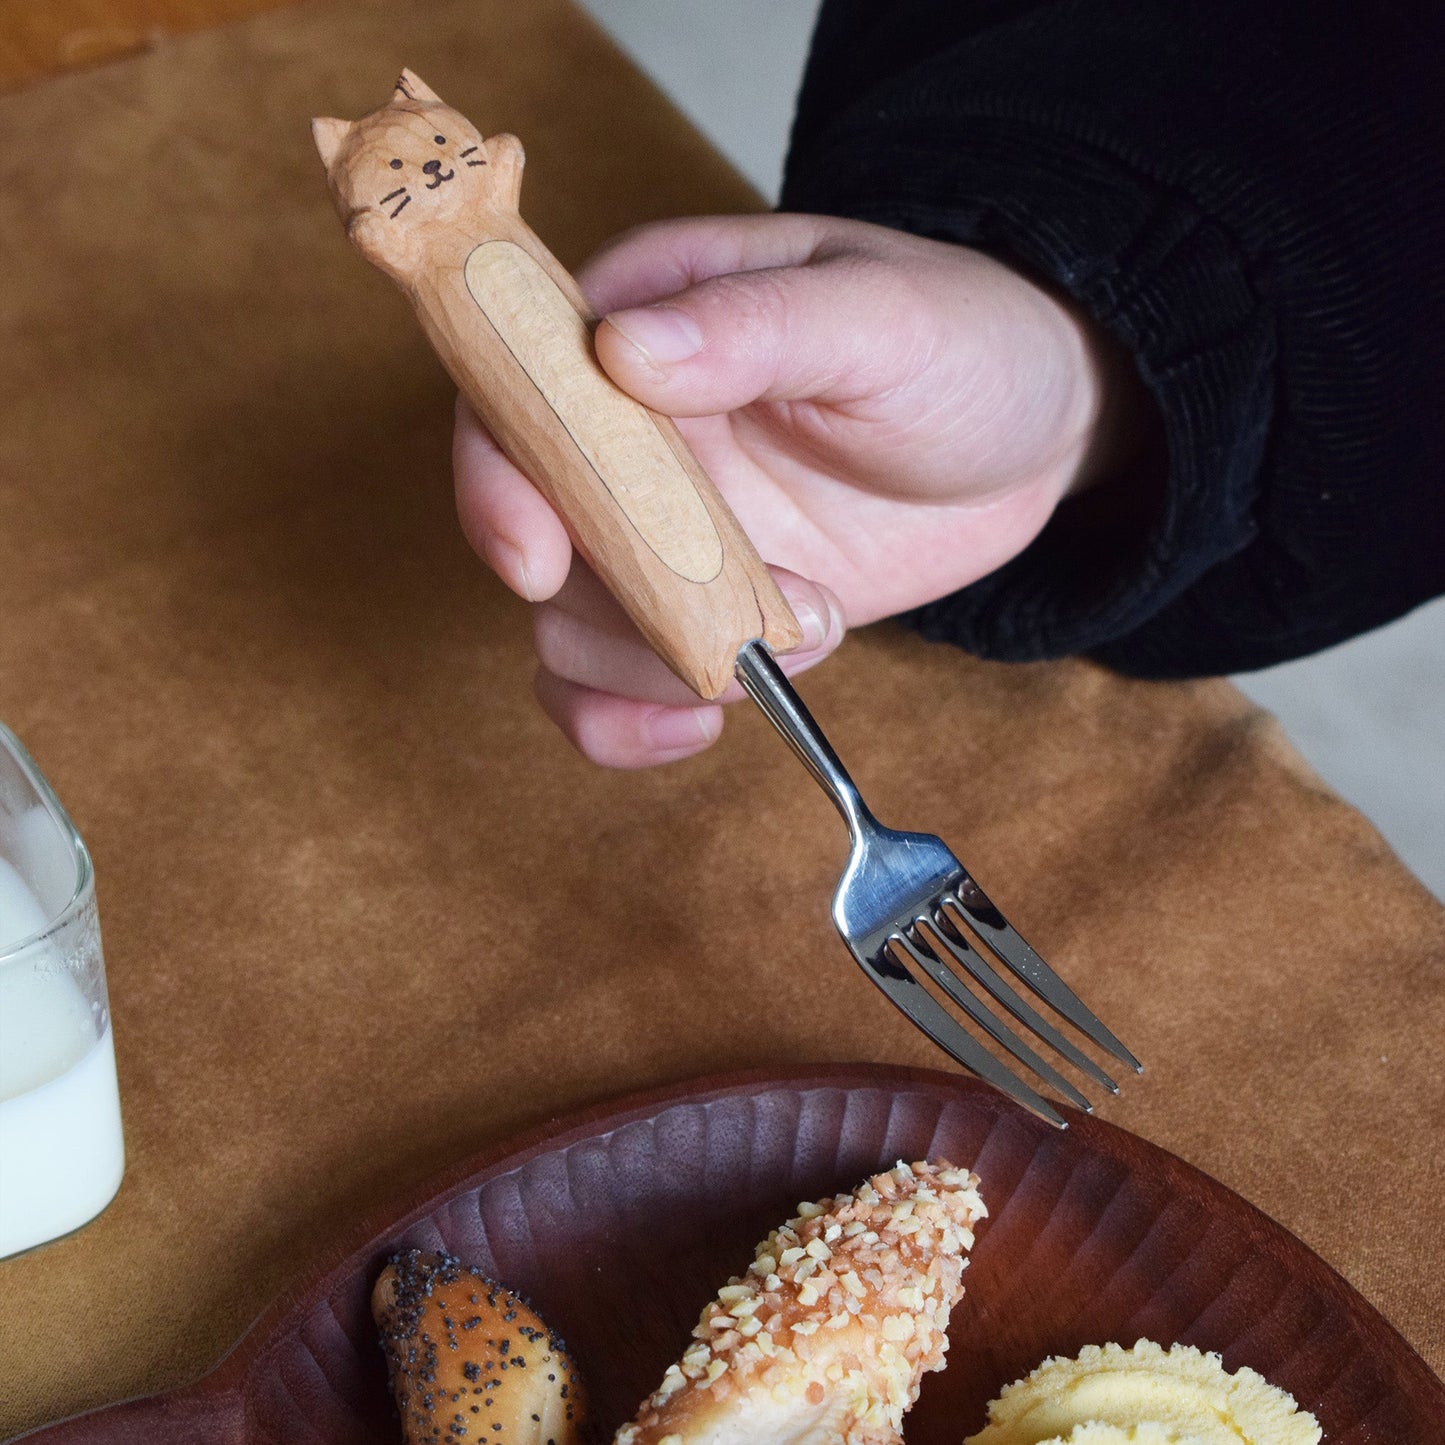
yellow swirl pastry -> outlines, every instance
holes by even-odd
[[[1125,1427],[1090,1422],[1076,1427],[1066,1436],[1056,1436],[1042,1445],[1190,1445],[1196,1437],[1179,1435],[1166,1427],[1153,1424]]]
[[[1318,1445],[1322,1433],[1313,1416],[1298,1409],[1293,1398],[1247,1367],[1231,1374],[1224,1370],[1220,1356],[1177,1344],[1167,1350],[1145,1339],[1126,1349],[1117,1344],[1085,1347],[1076,1359],[1050,1358],[1025,1378],[1007,1386],[989,1407],[986,1428],[966,1440],[964,1445]]]

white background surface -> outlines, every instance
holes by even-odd
[[[1438,601],[1385,628],[1320,655],[1235,679],[1249,696],[1276,715],[1300,751],[1334,789],[1365,813],[1438,897],[1445,899],[1445,601]],[[595,17],[770,201],[776,198],[791,116],[816,8],[815,0],[581,0]]]

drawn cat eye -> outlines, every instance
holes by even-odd
[[[402,168],[403,162],[398,158],[393,158],[390,162],[390,167],[395,170]]]
[[[435,142],[439,145],[445,144],[445,137],[441,135],[435,135],[434,138]]]

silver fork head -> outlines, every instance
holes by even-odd
[[[872,957],[890,944],[928,953],[941,965],[957,964],[1021,1022],[1108,1089],[1117,1093],[1117,1085],[1022,998],[969,942],[957,920],[963,917],[990,951],[1050,1007],[1135,1072],[1143,1072],[1137,1060],[1012,927],[943,841],[932,835],[900,832],[882,827],[865,811],[858,820],[850,857],[834,898],[833,920],[854,954]],[[952,982],[940,985],[959,1003],[957,970],[944,968]]]
[[[898,832],[863,814],[853,832],[853,846],[832,901],[832,920],[857,962],[896,1007],[954,1060],[1061,1129],[1066,1123],[1053,1106],[990,1053],[918,980],[921,973],[1018,1061],[1083,1111],[1091,1107],[1086,1096],[1034,1052],[963,984],[950,964],[968,959],[972,976],[988,975],[994,995],[1014,992],[966,941],[946,929],[944,907],[966,874],[943,840],[918,832]],[[1053,1026],[1040,1019],[1047,1039]]]
[[[1137,1069],[1133,1058],[1007,924],[946,845],[936,836],[886,829],[865,812],[858,817],[850,857],[832,903],[834,923],[859,965],[905,1015],[957,1061],[1060,1127],[1065,1123],[1051,1104],[1004,1065],[938,1003],[919,980],[924,976],[1006,1051],[1075,1107],[1090,1110],[1088,1098],[1023,1040],[963,980],[969,978],[1034,1034],[1106,1089],[1117,1093],[1117,1085],[1100,1067],[1027,1002],[987,957],[971,945],[956,919],[984,916],[992,933],[978,935],[1002,965],[1096,1041]]]
[[[1019,1062],[1078,1107],[1089,1110],[1088,1099],[1009,1028],[963,981],[969,977],[1015,1018],[1075,1066],[1115,1093],[1118,1088],[1104,1071],[1037,1012],[965,936],[962,919],[998,962],[1062,1017],[1138,1073],[1142,1067],[1010,925],[943,842],[935,836],[885,829],[873,816],[828,741],[762,643],[750,643],[738,653],[739,680],[824,789],[847,822],[853,846],[834,898],[832,918],[856,960],[896,1007],[958,1062],[1060,1128],[1067,1125],[1051,1104],[997,1059],[933,997],[913,970],[917,970]]]

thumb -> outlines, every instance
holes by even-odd
[[[675,417],[725,413],[758,400],[813,400],[840,404],[875,395],[904,379],[927,351],[931,321],[923,297],[894,266],[855,254],[791,267],[745,271],[713,277],[655,304],[612,312],[597,329],[596,350],[602,365],[622,388],[654,409]]]

